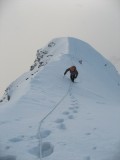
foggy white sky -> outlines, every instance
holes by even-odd
[[[42,47],[52,39],[58,37],[66,37],[70,36],[75,37],[87,42],[91,45],[104,56],[111,61],[117,68],[120,73],[120,1],[118,0],[0,0],[0,95],[2,94],[6,87],[23,73],[27,71],[34,61],[37,49]]]

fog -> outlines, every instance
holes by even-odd
[[[115,65],[118,71],[120,72],[120,0],[0,0],[0,95],[2,95],[6,87],[23,73],[28,71],[34,60],[36,54],[36,50],[43,47],[52,39],[58,37],[69,37],[67,36],[78,38],[88,43],[94,47],[98,51]]]

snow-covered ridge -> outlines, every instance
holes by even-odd
[[[116,82],[119,87],[120,83],[120,79],[117,71],[115,67],[106,59],[99,53],[87,43],[75,38],[70,37],[68,38],[57,38],[50,41],[46,46],[42,48],[37,50],[36,57],[36,58],[33,65],[31,65],[30,70],[29,72],[25,73],[16,80],[9,85],[6,89],[4,94],[0,102],[6,102],[10,100],[12,96],[19,86],[25,82],[25,80],[29,80],[42,68],[52,60],[56,60],[60,57],[65,54],[70,54],[74,64],[74,60],[76,60],[81,64],[86,64],[92,66],[94,71],[96,71],[97,72],[93,74],[97,74],[97,73],[102,74],[101,77],[105,77],[112,79],[116,79],[117,82]],[[101,68],[105,71],[105,72],[106,73],[99,73],[101,72]],[[106,72],[105,70],[106,70],[108,71]]]
[[[10,84],[6,89],[4,94],[1,100],[0,101],[1,102],[5,102],[9,101],[14,93],[18,88],[21,84],[25,83],[25,80],[28,80],[32,78],[39,70],[40,69],[44,67],[47,63],[49,63],[53,56],[54,56],[54,61],[55,59],[55,55],[57,52],[57,57],[61,55],[63,53],[61,52],[67,50],[67,45],[66,45],[67,40],[65,37],[64,40],[61,41],[60,39],[55,39],[49,42],[44,48],[38,49],[36,54],[36,58],[33,65],[30,66],[30,71],[27,72],[22,75],[17,79]]]
[[[59,38],[51,41],[44,47],[38,50],[36,56],[34,63],[30,68],[30,71],[24,74],[11,84],[8,94],[10,94],[10,98],[9,103],[1,103],[0,108],[0,159],[25,160],[72,160],[120,160],[120,154],[119,144],[120,140],[120,128],[118,124],[120,120],[120,88],[119,84],[120,80],[120,76],[113,65],[88,44],[75,38]],[[72,65],[75,65],[79,73],[77,78],[73,84],[70,80],[69,72],[64,76],[64,71]]]
[[[117,72],[114,66],[107,60],[95,50],[88,44],[80,40],[73,38],[56,38],[58,39],[54,39],[47,44],[44,48],[38,49],[36,54],[36,58],[33,65],[30,68],[30,72],[25,73],[16,80],[9,85],[6,89],[4,94],[0,102],[5,102],[10,100],[13,94],[20,84],[26,82],[24,81],[30,79],[40,70],[38,69],[46,65],[50,60],[55,59],[55,56],[59,57],[60,54],[60,57],[63,53],[70,54],[72,59],[77,59],[79,63],[83,64],[86,63],[87,63],[94,67],[95,71],[97,67],[97,72],[101,70],[101,67],[103,67],[107,69],[107,71],[111,73],[110,74],[112,73],[111,78],[113,77],[117,79],[118,81],[118,85],[120,85],[120,83],[118,77],[116,73]],[[112,69],[114,71],[112,72],[111,71]],[[108,75],[108,73],[107,72],[107,77]]]

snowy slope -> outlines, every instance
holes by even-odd
[[[10,85],[4,95],[0,107],[0,160],[8,159],[9,160],[36,160],[38,159],[51,160],[120,160],[120,128],[119,124],[120,118],[119,114],[120,112],[120,78],[114,66],[89,45],[84,42],[74,38],[59,38],[53,40],[43,48],[38,50],[34,64],[31,66],[30,71],[24,74]],[[72,65],[76,65],[79,75],[74,84],[69,80],[69,73],[64,78],[63,76],[64,70]],[[8,102],[8,95],[10,96],[10,100]]]

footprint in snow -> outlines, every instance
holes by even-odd
[[[40,133],[42,138],[44,138],[48,137],[51,133],[51,131],[49,130],[42,130],[44,131],[40,131],[42,132]]]
[[[95,102],[98,104],[106,104],[103,102]]]
[[[91,133],[89,132],[87,133],[84,134],[86,135],[91,135]]]
[[[12,155],[10,155],[2,157],[0,155],[0,160],[16,160],[16,156]]]
[[[73,115],[69,115],[68,118],[70,119],[74,119],[74,116]]]
[[[59,123],[65,122],[64,121],[64,119],[58,119],[54,122]]]
[[[10,122],[8,121],[0,121],[0,125],[4,125],[5,124]]]
[[[65,130],[66,128],[65,124],[63,123],[62,123],[58,125],[58,128],[62,130]]]
[[[14,142],[14,143],[18,142],[23,141],[24,135],[21,136],[17,137],[16,137],[9,140],[10,142]]]
[[[90,156],[86,156],[86,158],[85,156],[83,160],[91,160]]]
[[[70,110],[74,110],[74,107],[69,107]]]
[[[42,158],[46,157],[52,154],[54,150],[54,146],[49,142],[44,142],[43,144],[42,142],[42,146],[41,150],[42,154]],[[36,147],[35,147],[30,150],[29,149],[29,153],[34,155],[38,157],[39,157],[40,151],[40,147],[38,146]]]
[[[67,111],[63,112],[64,115],[68,115],[69,113],[70,112]]]
[[[20,117],[21,118],[16,118],[15,121],[21,121],[22,118]]]
[[[5,148],[6,150],[10,149],[10,146],[6,146]]]
[[[77,109],[79,109],[79,107],[77,106],[74,107]]]
[[[96,150],[98,148],[95,146],[91,149]]]
[[[77,104],[77,100],[72,100],[73,104],[75,101]]]
[[[77,110],[73,110],[73,113],[78,113],[78,111]]]
[[[40,135],[38,132],[36,136],[32,136],[34,139],[34,137],[38,139],[39,139],[41,135],[41,138],[47,138],[51,133],[51,131],[49,130],[44,130],[40,132]]]

